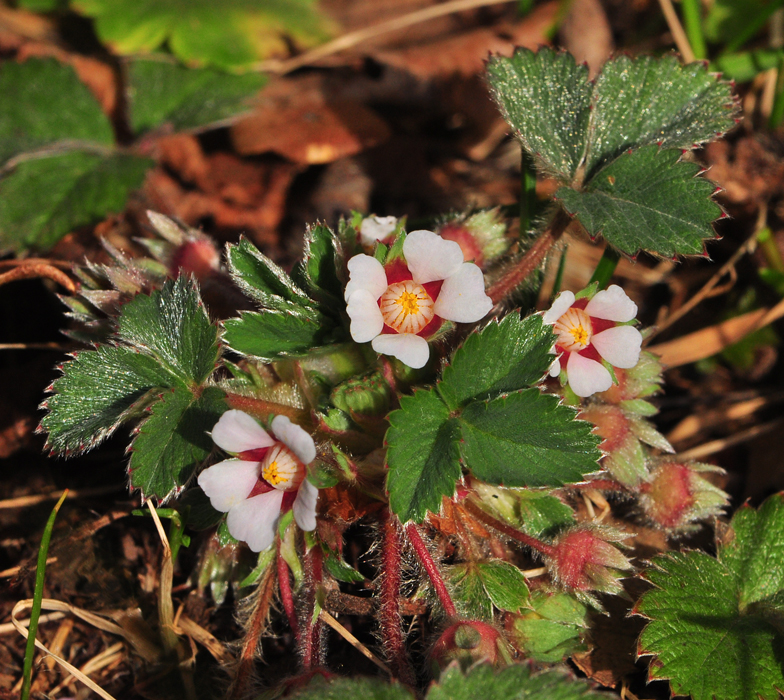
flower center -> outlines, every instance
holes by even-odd
[[[268,452],[261,465],[261,476],[265,481],[278,490],[291,491],[299,488],[305,476],[305,467],[289,448],[280,443],[276,443]]]
[[[418,334],[434,318],[434,302],[423,287],[410,280],[391,284],[379,299],[379,305],[385,324],[400,333]]]
[[[590,316],[583,310],[572,307],[556,321],[553,327],[558,336],[556,344],[567,352],[576,352],[584,349],[590,345],[593,332]]]

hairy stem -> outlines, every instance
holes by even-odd
[[[383,522],[382,573],[380,599],[380,625],[383,644],[391,670],[394,676],[409,685],[414,685],[415,677],[407,656],[401,624],[399,592],[401,583],[401,549],[399,523],[395,516],[387,512]]]
[[[304,608],[304,617],[300,639],[300,646],[304,673],[309,673],[315,668],[321,665],[323,656],[323,625],[318,616],[314,614],[317,603],[316,595],[323,578],[322,559],[321,547],[315,546],[306,554],[304,564],[306,585],[306,604]]]
[[[480,521],[505,535],[522,543],[542,554],[550,556],[555,555],[555,548],[550,545],[524,533],[516,529],[497,519],[483,510],[477,505],[469,500],[465,500],[464,505],[465,509]]]
[[[278,582],[280,598],[291,628],[296,638],[299,639],[299,628],[290,581],[288,565],[281,554],[281,540],[279,536],[277,539],[277,553],[276,558]]]
[[[406,527],[406,533],[415,551],[416,555],[431,581],[438,598],[448,617],[453,618],[457,618],[457,611],[436,564],[431,556],[429,551],[419,531],[414,523],[409,523]]]

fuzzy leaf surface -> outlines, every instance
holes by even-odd
[[[520,569],[510,563],[500,560],[477,563],[476,565],[483,585],[494,606],[500,610],[516,612],[528,604],[529,597],[529,591],[526,580]]]
[[[52,384],[52,395],[46,400],[47,414],[41,421],[41,426],[48,434],[47,445],[53,453],[79,453],[87,451],[112,434],[152,389],[171,386],[172,378],[154,359],[127,348],[104,345],[96,350],[84,350],[62,366],[63,375]]]
[[[20,251],[29,248],[48,249],[74,228],[102,219],[108,212],[122,211],[129,193],[142,185],[146,171],[155,164],[149,159],[123,154],[102,155],[83,151],[71,151],[48,157],[20,162],[8,175],[0,179],[0,249]]]
[[[474,562],[467,562],[446,567],[445,571],[449,584],[450,592],[454,603],[460,615],[465,618],[481,620],[491,622],[493,618],[493,608],[492,603],[483,585],[477,566]]]
[[[73,68],[52,59],[31,59],[22,63],[4,61],[0,67],[0,94],[6,97],[0,101],[0,164],[20,153],[63,142],[85,141],[107,145],[113,144],[113,133],[110,122],[89,90],[78,78]]]
[[[388,474],[387,483],[391,509],[404,523],[410,520],[421,522],[429,511],[438,511],[443,496],[452,496],[461,471],[457,441],[459,436],[457,422],[449,416],[450,411],[433,390],[419,390],[412,396],[401,397],[401,408],[391,413],[389,417],[390,427],[386,433]]]
[[[100,39],[120,55],[151,52],[166,42],[173,53],[184,62],[195,66],[211,65],[227,70],[249,69],[256,63],[274,53],[286,53],[287,47],[283,35],[291,37],[299,47],[309,46],[327,38],[327,22],[316,10],[314,0],[267,0],[263,3],[253,0],[229,0],[219,3],[208,0],[75,0],[71,4],[80,12],[95,19],[95,29]]]
[[[215,388],[207,388],[198,398],[186,388],[175,388],[162,394],[161,400],[153,404],[150,415],[141,426],[133,442],[129,469],[131,486],[141,490],[144,498],[153,496],[161,503],[181,491],[198,466],[204,462],[214,447],[209,432],[216,424],[226,407],[223,392]]]
[[[729,83],[722,82],[700,62],[683,66],[675,55],[660,58],[619,56],[605,63],[597,77],[594,89],[585,165],[588,176],[628,149],[657,144],[664,148],[689,149],[715,138],[734,127],[737,110]]]
[[[493,321],[478,332],[472,333],[455,353],[438,386],[438,392],[451,409],[455,410],[472,400],[481,400],[495,397],[504,392],[509,392],[528,387],[540,380],[551,365],[554,357],[550,352],[555,339],[551,326],[543,324],[541,315],[533,315],[521,320],[519,313],[511,313],[499,322]]]
[[[341,245],[338,238],[329,227],[319,224],[309,228],[305,236],[305,240],[303,260],[298,272],[304,284],[314,297],[324,304],[335,304],[342,305],[344,286],[338,276],[338,250]]]
[[[716,559],[700,552],[674,553],[657,558],[646,576],[656,587],[642,597],[634,611],[650,619],[640,638],[640,653],[655,653],[658,662],[649,671],[652,678],[669,678],[674,694],[690,694],[696,700],[730,700],[743,697],[756,697],[773,700],[784,686],[781,660],[784,656],[784,506],[781,493],[770,497],[757,511],[745,505],[734,516],[729,530],[719,543]]]
[[[474,700],[478,698],[485,700],[598,700],[607,699],[607,695],[593,691],[586,681],[576,680],[562,671],[554,670],[533,674],[529,665],[517,664],[496,671],[486,663],[473,667],[465,676],[456,665],[447,668],[436,683],[432,684],[426,696],[426,700]]]
[[[195,283],[190,277],[183,275],[174,280],[167,280],[160,291],[155,291],[150,295],[140,295],[124,306],[119,322],[119,335],[123,340],[155,358],[175,377],[186,385],[200,385],[213,371],[218,358],[217,328],[210,322]]]
[[[127,94],[131,126],[135,134],[158,127],[165,123],[169,124],[177,131],[202,128],[224,122],[239,114],[250,109],[249,99],[266,84],[266,77],[259,73],[232,75],[209,68],[195,69],[165,60],[135,58],[127,63]]]
[[[588,124],[591,93],[587,66],[577,64],[570,54],[543,48],[536,52],[520,48],[510,58],[495,56],[488,62],[487,73],[494,98],[526,150],[536,158],[540,167],[547,173],[565,182],[570,182],[583,155]]]
[[[597,446],[599,439],[591,433],[591,424],[576,420],[574,410],[559,404],[557,397],[541,393],[538,389],[526,389],[485,402],[475,402],[468,405],[458,419],[463,439],[460,445],[460,451],[466,465],[477,478],[492,484],[502,484],[506,486],[557,486],[582,480],[586,474],[596,470],[599,457]]]
[[[591,236],[601,235],[614,247],[632,256],[642,249],[668,258],[678,254],[702,254],[704,239],[715,236],[710,224],[721,215],[721,208],[710,199],[716,185],[697,176],[700,169],[697,164],[679,161],[680,152],[673,150],[660,151],[656,145],[623,154],[599,171],[582,192],[564,186],[556,191],[555,198],[560,201],[569,213],[575,215]]]

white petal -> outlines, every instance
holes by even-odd
[[[349,281],[344,292],[344,298],[347,302],[350,296],[356,291],[362,289],[368,291],[377,300],[388,288],[386,274],[383,267],[379,261],[372,257],[364,254],[359,254],[351,258],[347,265],[350,275]]]
[[[613,366],[626,369],[634,367],[638,363],[642,340],[641,332],[632,326],[618,326],[601,332],[592,337],[592,343],[601,356]]]
[[[274,540],[276,525],[280,515],[280,510],[284,492],[274,489],[272,491],[260,494],[244,501],[230,510],[227,519],[227,526],[230,533],[237,540],[246,542],[252,551],[258,552],[268,548]]]
[[[423,284],[434,281],[446,279],[457,272],[464,261],[462,250],[457,242],[445,240],[431,231],[419,230],[408,234],[403,244],[403,252],[414,281],[418,284]]]
[[[377,301],[370,292],[360,289],[353,292],[348,299],[347,312],[351,320],[350,331],[353,340],[358,343],[368,342],[381,333],[384,325],[384,320]]]
[[[471,323],[479,320],[488,314],[493,305],[492,301],[485,291],[485,283],[481,269],[473,263],[463,263],[456,273],[447,278],[444,282],[434,306],[435,313],[445,319],[462,323]]]
[[[363,219],[360,229],[361,242],[365,245],[371,246],[376,241],[383,239],[393,232],[397,224],[397,218],[393,216],[383,217],[371,216]]]
[[[247,450],[265,447],[272,445],[274,441],[262,427],[249,415],[242,411],[233,409],[225,412],[213,428],[211,433],[214,443],[226,451],[236,453]]]
[[[212,466],[200,473],[197,480],[199,485],[209,498],[213,508],[221,512],[227,512],[247,498],[258,480],[259,463],[232,459],[223,461]]]
[[[395,357],[411,368],[418,369],[424,366],[429,358],[429,346],[425,339],[417,335],[404,333],[405,334],[383,334],[376,337],[371,344],[374,350],[379,353]]]
[[[305,531],[311,531],[315,529],[316,525],[316,507],[318,496],[318,489],[305,479],[299,487],[298,493],[293,505],[294,518],[301,529]]]
[[[549,377],[558,377],[561,371],[561,367],[560,358],[556,358],[550,367],[549,372]]]
[[[569,291],[563,291],[556,298],[549,310],[545,311],[543,315],[543,322],[547,324],[553,324],[574,304],[575,296],[573,292]]]
[[[603,290],[597,293],[586,306],[585,310],[588,315],[594,317],[617,322],[627,322],[635,318],[637,313],[637,306],[618,285],[611,285],[607,290]]]
[[[585,398],[595,393],[605,391],[612,386],[612,377],[606,368],[600,363],[574,352],[569,354],[566,367],[569,386],[577,396]]]
[[[273,420],[271,426],[274,435],[290,449],[294,452],[297,457],[306,465],[315,459],[316,453],[316,448],[313,439],[310,434],[298,425],[292,423],[288,417],[284,416],[276,416]]]

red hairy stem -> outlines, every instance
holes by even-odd
[[[243,642],[236,674],[233,680],[227,697],[233,700],[238,700],[250,696],[255,684],[255,677],[254,668],[261,637],[265,628],[274,593],[276,577],[273,567],[268,567],[257,589],[255,602]]]
[[[307,595],[302,630],[300,637],[300,645],[304,672],[308,673],[321,664],[323,656],[323,624],[318,617],[314,620],[317,590],[323,580],[322,555],[320,546],[315,546],[306,554],[304,564]]]
[[[547,230],[538,238],[520,260],[488,289],[486,293],[495,304],[512,292],[541,264],[549,250],[561,236],[570,224],[571,219],[563,210],[559,210],[556,214]]]
[[[308,411],[260,399],[227,392],[226,401],[230,408],[244,411],[249,414],[258,418],[263,419],[268,418],[270,414],[286,416],[299,425],[309,426],[311,422],[310,415]]]
[[[571,484],[568,488],[578,490],[585,490],[592,489],[600,491],[628,492],[629,488],[620,483],[611,479],[597,479],[579,484]]]
[[[474,503],[467,499],[463,504],[464,508],[480,521],[505,535],[526,545],[544,555],[551,556],[555,555],[555,548],[548,544],[526,534],[510,526],[487,513]]]
[[[414,523],[409,523],[406,527],[406,533],[421,564],[429,577],[441,604],[449,618],[457,618],[457,612],[453,602],[439,571],[419,531]]]
[[[280,598],[291,628],[298,641],[299,639],[299,629],[295,606],[290,582],[289,569],[287,564],[281,553],[281,547],[282,543],[279,536],[277,539],[277,553],[276,558],[278,582]]]
[[[414,685],[416,679],[407,656],[401,623],[399,594],[401,583],[401,549],[399,523],[395,516],[388,512],[383,520],[383,533],[382,566],[380,600],[380,626],[383,644],[393,676],[410,685]]]

